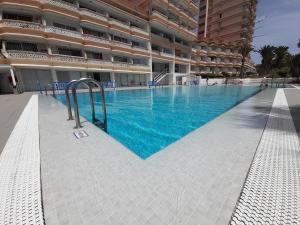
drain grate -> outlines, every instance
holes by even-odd
[[[250,170],[235,211],[230,224],[233,225],[257,224],[272,225],[300,225],[300,149],[299,140],[289,110],[287,101],[283,89],[278,89],[269,118],[255,157],[251,166]]]

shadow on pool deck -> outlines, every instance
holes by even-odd
[[[300,137],[300,90],[294,89],[287,89],[284,91],[289,105],[289,109],[283,110],[285,109],[280,109],[276,110],[276,107],[274,113],[281,117],[281,120],[283,124],[286,119],[287,122],[290,118],[285,118],[288,114],[289,113],[290,113],[293,119],[295,127],[299,137]],[[245,114],[241,114],[239,118],[238,117],[239,123],[238,123],[240,126],[240,122],[243,126],[253,129],[260,129],[260,127],[258,123],[253,123],[253,121],[257,120],[257,117],[263,117],[269,114],[270,110],[270,106],[254,106],[252,111],[258,112],[254,115],[250,115],[246,113]],[[285,127],[282,126],[279,128],[285,131]],[[272,129],[272,127],[269,128]],[[278,127],[275,128],[278,129]]]
[[[24,108],[27,104],[29,100],[32,95],[32,93],[26,92],[27,93],[17,94],[12,94],[0,95],[0,104],[1,108],[0,113],[0,155],[10,135]]]

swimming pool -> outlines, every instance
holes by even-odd
[[[169,87],[152,89],[113,91],[105,91],[107,110],[108,133],[122,144],[141,158],[145,159],[186,135],[192,131],[202,126],[233,107],[261,90],[259,87],[250,86],[246,87],[227,85],[229,86],[216,86],[206,87],[202,86],[182,87]],[[80,115],[91,121],[89,97],[88,93],[78,93],[78,100]],[[101,118],[99,107],[101,105],[98,93],[95,97],[96,116]],[[58,95],[57,99],[65,104],[65,95]]]

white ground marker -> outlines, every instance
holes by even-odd
[[[247,179],[230,224],[233,225],[249,224],[280,225],[300,225],[300,148],[299,141],[289,109],[288,104],[283,89],[279,89],[276,94],[271,112],[264,132],[249,172]]]
[[[38,126],[38,96],[31,96],[31,98],[20,117],[6,144],[0,157],[0,225],[6,225],[11,224],[15,225],[34,224],[44,224],[42,209],[41,196],[40,171],[39,133]]]

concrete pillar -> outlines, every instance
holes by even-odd
[[[3,18],[3,13],[1,9],[0,11],[0,20],[4,19]]]
[[[149,81],[152,81],[153,80],[153,76],[152,65],[152,56],[151,54],[149,60],[150,72],[150,76]]]
[[[58,81],[57,76],[56,70],[55,69],[51,69],[51,74],[52,80],[53,82],[57,82]]]
[[[115,81],[115,74],[116,73],[112,72],[110,74],[110,79],[111,81]]]
[[[10,69],[10,74],[12,78],[13,88],[15,89],[17,84],[16,81],[14,71],[12,67]]]
[[[152,81],[153,79],[153,73],[152,66],[153,62],[152,55],[151,37],[151,35],[150,36],[150,40],[147,43],[147,47],[150,52],[149,64],[150,68],[150,73],[149,80],[147,81]],[[150,23],[147,23],[146,28],[146,30],[150,35],[151,34],[151,29]]]
[[[52,54],[52,50],[50,46],[47,46],[47,52],[50,56]]]
[[[87,54],[85,50],[82,50],[83,55],[84,59],[87,59]]]
[[[6,51],[6,41],[2,41],[2,49],[5,53]]]
[[[42,19],[42,24],[43,26],[47,26],[47,24],[46,20],[44,16],[42,16],[41,21]]]
[[[170,76],[169,80],[170,84],[175,85],[176,85],[176,81],[175,70],[175,60],[169,63],[170,71]]]
[[[84,34],[83,29],[80,25],[79,30],[79,32],[83,35]]]

